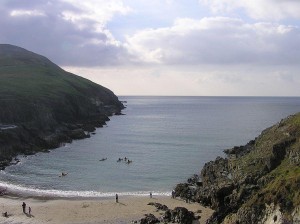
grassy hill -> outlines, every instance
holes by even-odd
[[[123,105],[114,94],[113,92],[106,88],[88,80],[65,71],[44,57],[19,47],[0,43],[0,124],[12,125],[16,125],[17,129],[0,130],[0,158],[9,158],[19,152],[29,151],[58,146],[59,142],[75,138],[84,137],[83,131],[88,130],[93,130],[95,126],[101,126],[108,120],[108,116],[118,113],[123,109]]]

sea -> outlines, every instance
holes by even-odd
[[[124,195],[141,196],[149,195],[150,191],[154,195],[168,195],[177,184],[185,181],[194,174],[199,174],[204,164],[220,156],[225,156],[223,150],[245,144],[259,135],[262,131],[290,115],[300,112],[300,97],[176,97],[122,96],[118,98],[126,105],[122,116],[112,116],[106,126],[99,128],[87,139],[77,140],[46,153],[39,153],[29,156],[20,155],[18,164],[10,166],[0,172],[0,188],[6,188],[12,193],[28,196],[75,198],[96,198],[113,197],[117,192],[120,196]],[[125,156],[132,162],[128,164],[124,161]],[[61,176],[62,171],[68,174],[65,176]],[[119,158],[124,160],[118,162]]]

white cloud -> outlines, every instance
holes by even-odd
[[[244,10],[247,15],[255,19],[274,20],[276,21],[287,18],[300,18],[300,1],[296,0],[199,0],[200,4],[204,4],[209,6],[213,13],[218,14],[222,13],[220,14],[236,13],[235,10],[240,9]]]
[[[33,0],[21,1],[10,0],[0,5],[0,27],[2,32],[0,34],[0,42],[12,44],[23,47],[34,52],[44,55],[60,65],[77,65],[88,66],[111,65],[122,64],[128,57],[126,50],[122,47],[122,43],[116,39],[107,27],[107,23],[111,21],[116,15],[124,15],[131,10],[119,0],[110,0],[112,1],[98,0],[81,1],[75,0],[41,0],[37,1]]]
[[[141,0],[38,0],[9,0],[0,3],[0,42],[14,44],[43,55],[66,69],[90,79],[113,90],[117,95],[300,95],[299,59],[300,55],[300,27],[279,24],[278,20],[286,18],[299,18],[299,1],[267,0],[220,0],[200,1],[188,0],[184,2],[175,0],[155,0],[151,1]],[[198,1],[209,6],[216,13],[223,16],[211,17],[206,7],[198,7]],[[264,19],[253,23],[245,17],[245,13],[256,19]],[[271,22],[261,22],[274,19],[277,23]],[[294,24],[296,20],[285,20]]]
[[[45,13],[41,11],[35,10],[13,10],[10,12],[10,16],[45,16]]]
[[[288,26],[271,23],[245,23],[243,20],[223,17],[212,17],[199,20],[187,19],[177,19],[172,27],[153,29],[147,29],[136,32],[134,35],[127,37],[127,42],[126,47],[131,53],[138,56],[139,60],[150,63],[171,64],[255,64],[291,64],[298,63],[297,58],[300,58],[300,31],[298,27]]]
[[[129,13],[131,9],[123,4],[123,2],[119,0],[109,0],[111,1],[103,0],[91,0],[87,1],[77,0],[62,0],[65,2],[69,3],[74,6],[81,10],[79,11],[62,11],[63,18],[72,22],[80,26],[80,27],[84,26],[85,22],[90,21],[94,21],[95,25],[94,26],[95,30],[102,32],[103,28],[107,23],[109,21],[117,14],[125,15]]]

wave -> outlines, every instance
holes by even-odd
[[[83,198],[81,199],[87,198],[85,199],[92,198],[106,198],[115,197],[116,193],[120,196],[149,196],[149,191],[124,192],[109,192],[87,191],[69,191],[50,189],[42,189],[26,187],[21,185],[16,185],[8,183],[2,182],[0,182],[0,188],[8,189],[7,190],[8,194],[19,195],[25,197],[42,197],[65,198]],[[161,196],[170,196],[171,192],[152,191],[152,195]]]

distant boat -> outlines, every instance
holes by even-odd
[[[103,158],[98,161],[103,161],[107,160],[107,158]]]

